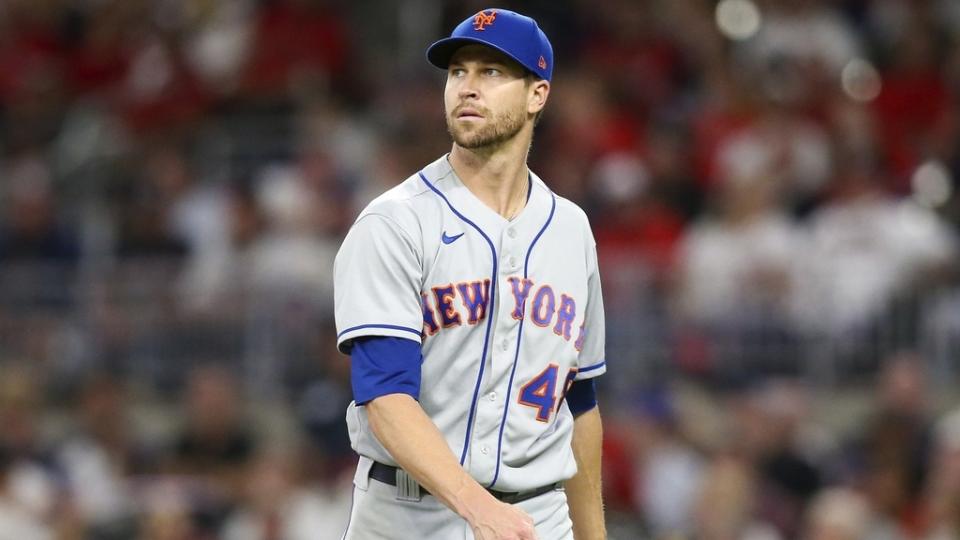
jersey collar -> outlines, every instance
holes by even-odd
[[[525,206],[512,220],[508,220],[487,206],[468,189],[456,174],[448,160],[448,154],[446,154],[423,169],[423,174],[450,202],[457,210],[487,231],[494,232],[512,226],[521,229],[538,229],[548,217],[552,204],[552,193],[538,176],[530,171],[528,199]]]

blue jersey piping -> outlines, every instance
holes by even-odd
[[[480,227],[457,210],[447,198],[431,183],[427,179],[421,170],[418,174],[425,184],[445,202],[453,213],[460,219],[474,228],[487,242],[491,250],[493,266],[489,296],[489,301],[487,313],[487,323],[479,370],[470,408],[462,452],[460,458],[460,465],[464,465],[469,446],[481,383],[482,382],[487,355],[492,321],[494,319],[498,269],[498,256],[492,241]]]
[[[337,335],[338,339],[347,333],[357,330],[368,328],[379,328],[397,330],[413,333],[418,336],[422,337],[422,331],[396,325],[384,324],[365,324],[352,327],[344,330]]]
[[[507,388],[507,393],[504,405],[504,411],[498,436],[497,451],[497,462],[493,479],[487,487],[492,488],[498,480],[501,462],[502,439],[511,399],[511,392],[517,365],[523,332],[523,324],[526,318],[524,317],[519,321],[517,344],[509,381]],[[555,212],[556,204],[556,196],[551,192],[551,209],[547,220],[541,229],[534,238],[528,249],[524,264],[524,279],[528,279],[528,266],[530,257],[535,246],[549,225],[552,221]],[[520,309],[525,310],[525,300]]]
[[[579,369],[577,373],[584,373],[592,371],[600,368],[606,365],[604,360],[599,363],[586,368]]]

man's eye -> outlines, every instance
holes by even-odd
[[[489,68],[485,70],[485,74],[489,76],[498,76],[502,73],[499,69],[493,68]]]
[[[454,68],[450,70],[450,75],[454,77],[462,77],[465,72],[465,70],[460,68]]]

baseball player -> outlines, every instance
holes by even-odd
[[[447,72],[444,98],[446,121],[453,140],[452,150],[368,204],[347,234],[335,263],[335,302],[339,349],[351,355],[353,402],[346,413],[352,444],[360,456],[346,539],[501,539],[584,540],[605,538],[600,486],[601,423],[592,379],[604,372],[604,319],[595,243],[585,214],[576,205],[554,194],[526,165],[536,120],[548,101],[553,70],[552,45],[533,19],[504,9],[488,9],[468,18],[427,50],[428,61]]]

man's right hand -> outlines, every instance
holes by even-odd
[[[527,513],[515,506],[501,502],[484,492],[485,497],[478,497],[477,501],[470,507],[470,511],[466,518],[474,533],[476,540],[538,540],[534,526],[534,521]]]
[[[532,518],[519,508],[497,500],[463,469],[437,428],[412,396],[405,394],[388,394],[374,399],[366,404],[371,429],[376,437],[390,453],[401,467],[431,493],[469,523],[477,540],[537,540]]]

